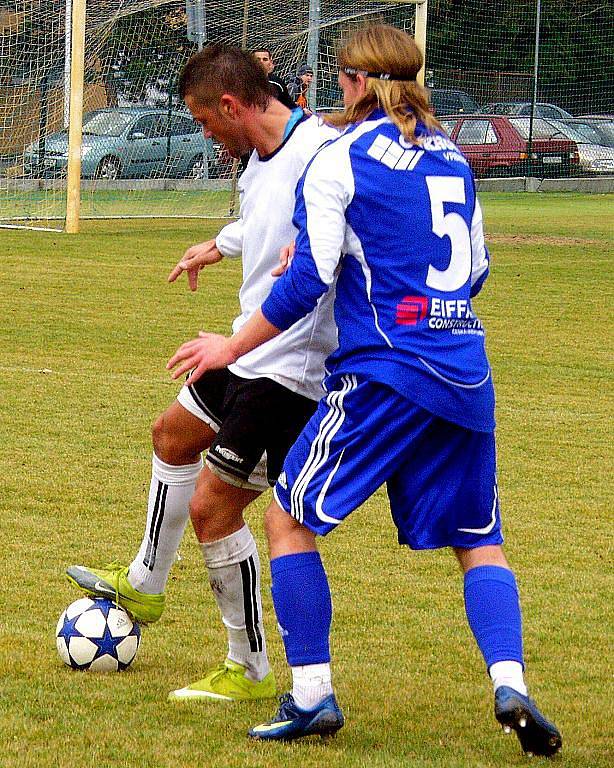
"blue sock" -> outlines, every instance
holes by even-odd
[[[465,574],[464,585],[465,608],[469,624],[488,668],[493,664],[500,661],[517,661],[524,666],[522,643],[522,622],[518,591],[513,572],[503,567],[492,565],[474,567]]]
[[[319,553],[315,551],[282,556],[271,560],[272,589],[272,597],[286,652],[287,661],[292,666],[297,666],[330,662],[329,636],[332,619],[332,606],[329,586]]]

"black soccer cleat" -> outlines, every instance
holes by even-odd
[[[562,745],[562,737],[556,726],[543,716],[532,699],[507,686],[500,686],[495,693],[495,717],[502,726],[505,732],[509,733],[514,729],[518,737],[522,748],[524,752],[531,755],[551,757],[559,751]]]

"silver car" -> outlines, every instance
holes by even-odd
[[[578,150],[581,173],[591,175],[599,173],[608,174],[614,174],[614,148],[605,144],[599,144],[594,142],[602,140],[595,134],[589,138],[586,131],[566,120],[548,120],[547,122],[552,126],[558,134],[576,142]]]
[[[204,138],[201,127],[185,112],[152,107],[119,107],[98,110],[84,114],[81,159],[81,172],[83,177],[106,179],[135,178],[154,176],[208,178],[209,159],[213,153],[212,141]],[[62,130],[30,145],[24,153],[24,170],[27,175],[40,176],[60,176],[65,174],[68,160],[68,130]]]
[[[520,102],[509,101],[505,102],[492,102],[484,106],[480,111],[486,114],[497,114],[509,116],[531,116],[532,107],[534,107],[533,116],[548,119],[559,119],[573,117],[570,113],[554,104],[541,102],[536,102],[533,106],[532,102]]]

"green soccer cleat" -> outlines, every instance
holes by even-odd
[[[133,616],[136,621],[143,623],[153,623],[159,619],[164,609],[165,599],[164,593],[154,594],[148,594],[140,592],[130,585],[127,576],[129,568],[115,562],[98,569],[92,569],[82,566],[70,566],[66,571],[68,580],[89,595],[109,598],[115,601]]]
[[[171,692],[168,696],[169,700],[197,700],[205,698],[227,701],[235,701],[254,700],[272,698],[276,696],[276,686],[274,674],[271,670],[262,681],[255,681],[245,676],[246,667],[226,658],[224,662],[209,672],[204,678],[185,687]]]

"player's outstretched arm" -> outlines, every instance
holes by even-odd
[[[175,368],[171,376],[175,380],[190,370],[193,370],[186,382],[188,386],[194,384],[207,370],[224,368],[235,362],[238,358],[281,333],[280,329],[270,323],[264,316],[261,310],[256,310],[239,332],[231,337],[203,332],[199,332],[198,338],[188,341],[181,345],[165,366],[169,371]]]
[[[205,266],[219,262],[223,257],[216,245],[215,239],[197,244],[187,249],[182,258],[177,264],[168,276],[168,282],[174,282],[183,272],[187,272],[189,286],[192,291],[196,291],[198,287],[198,275],[200,270]]]

